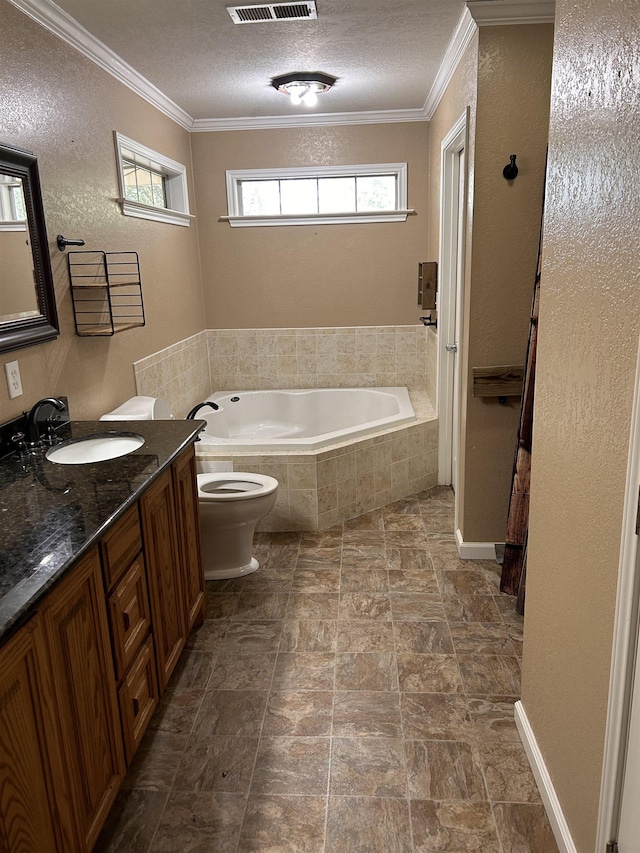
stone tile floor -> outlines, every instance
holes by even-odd
[[[352,520],[324,533],[258,533],[255,546],[261,569],[247,578],[208,583],[208,620],[193,635],[140,748],[96,850],[135,853],[248,853],[252,851],[327,853],[402,853],[411,851],[501,853],[557,853],[557,848],[513,721],[513,704],[519,695],[522,620],[514,611],[514,598],[500,595],[498,564],[458,560],[453,537],[453,503],[450,489],[437,488]]]

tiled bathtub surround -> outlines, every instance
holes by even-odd
[[[208,359],[207,332],[203,331],[133,363],[137,394],[165,399],[176,417],[183,419],[195,403],[208,397],[211,392],[211,384]]]
[[[166,399],[176,417],[184,417],[194,404],[218,390],[252,390],[257,389],[403,386],[409,388],[418,423],[395,428],[371,438],[339,444],[315,453],[284,452],[265,454],[218,452],[196,445],[199,471],[211,470],[211,463],[231,460],[235,469],[276,476],[280,485],[276,507],[261,523],[258,529],[275,531],[320,530],[437,484],[437,422],[431,401],[435,399],[436,353],[435,334],[421,325],[399,326],[284,329],[207,330],[134,363],[137,393]]]
[[[258,529],[271,531],[320,530],[435,485],[437,481],[437,421],[425,393],[412,392],[412,402],[419,419],[417,423],[393,428],[373,437],[343,443],[315,452],[284,451],[268,454],[213,451],[210,447],[197,448],[198,471],[211,470],[211,462],[232,461],[235,471],[247,471],[274,476],[279,482],[277,502],[270,514],[260,522]]]
[[[435,385],[435,349],[428,339],[428,331],[421,325],[405,326],[355,327],[285,329],[207,330],[212,390],[243,390],[291,388],[371,387],[400,386],[433,392]]]

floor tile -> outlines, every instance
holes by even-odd
[[[387,546],[402,548],[423,549],[427,548],[428,542],[426,535],[422,530],[418,531],[409,531],[387,530],[385,535]]]
[[[233,852],[237,846],[245,810],[246,798],[241,794],[217,793],[201,793],[174,791],[170,795],[153,841],[152,849],[154,853],[174,853],[178,850],[193,853],[208,853],[212,850]]]
[[[170,688],[164,693],[149,724],[149,729],[178,733],[190,733],[194,724],[205,694],[204,690],[199,689],[176,691]]]
[[[277,657],[276,665],[272,684],[274,690],[332,690],[334,682],[335,662],[335,654],[322,652],[317,653],[299,652],[280,652]]]
[[[501,622],[501,616],[492,595],[457,595],[455,596],[443,596],[442,600],[447,619],[451,622],[474,622],[497,623]]]
[[[210,737],[217,735],[242,736],[246,737],[259,736],[261,730],[267,699],[267,691],[233,690],[216,690],[206,694],[192,732],[193,737],[205,741]]]
[[[290,652],[331,652],[336,650],[337,620],[303,619],[286,619],[283,623],[279,650]]]
[[[371,538],[367,543],[362,545],[354,544],[345,544],[342,550],[342,568],[363,569],[379,569],[387,571],[387,563],[386,548],[383,536],[379,542],[374,542]]]
[[[198,791],[244,793],[248,792],[259,738],[216,736],[203,740],[192,736],[189,740],[173,782],[173,789],[179,791]]]
[[[309,593],[294,593],[290,595],[285,618],[290,619],[335,619],[338,615],[339,593]]]
[[[187,640],[187,647],[201,651],[208,652],[213,652],[217,650],[221,647],[223,638],[227,627],[225,622],[221,620],[210,619],[206,619],[202,625],[191,632]]]
[[[283,618],[289,597],[288,593],[259,590],[251,590],[241,592],[235,611],[231,617],[234,621],[250,621],[277,620]]]
[[[385,851],[385,853],[411,853],[412,848],[411,841],[410,819],[407,801],[403,799],[330,796],[328,810],[326,850],[332,853],[372,853],[376,851]]]
[[[487,742],[479,742],[478,748],[485,770],[485,776],[490,798],[495,801],[521,803],[533,803],[540,802],[540,796],[523,747],[521,743]]]
[[[451,635],[455,649],[458,654],[485,654],[514,656],[515,649],[506,626],[500,623],[465,622],[467,623],[450,623]]]
[[[393,691],[398,689],[398,677],[396,665],[396,655],[392,652],[341,652],[336,655],[336,669],[335,690],[370,691]]]
[[[514,704],[518,697],[497,696],[473,697],[469,696],[467,698],[472,728],[475,736],[478,740],[495,741],[520,742],[519,735],[515,724],[514,711]]]
[[[336,692],[334,699],[333,724],[333,737],[401,737],[402,727],[399,696],[397,692]]]
[[[219,655],[208,683],[208,689],[244,690],[249,689],[263,690],[269,688],[275,666],[276,652],[239,651],[235,649],[225,648]]]
[[[444,570],[437,573],[439,585],[442,595],[483,595],[488,596],[492,594],[492,590],[481,571],[465,570]]]
[[[374,592],[388,593],[389,589],[389,584],[388,573],[386,569],[368,569],[343,567],[340,574],[340,588],[343,593]]]
[[[417,497],[413,496],[396,501],[384,507],[382,511],[385,518],[389,514],[393,515],[400,514],[411,514],[416,515],[420,514],[421,510],[419,501]]]
[[[260,590],[265,590],[273,592],[289,592],[292,585],[295,567],[281,568],[265,568],[261,565],[258,571],[246,576],[243,588],[244,592]]]
[[[324,850],[324,839],[326,815],[326,798],[322,796],[292,796],[252,795],[248,799],[246,813],[237,853],[258,853],[263,850],[272,853],[316,853]]]
[[[351,593],[347,592],[340,594],[339,619],[374,619],[387,621],[391,616],[391,609],[388,593],[362,592]]]
[[[310,737],[263,737],[260,741],[251,788],[252,794],[300,795],[326,795],[329,769],[330,739]]]
[[[382,621],[361,619],[359,620],[340,620],[337,624],[338,628],[337,643],[337,651],[342,652],[394,651],[394,630],[392,621]]]
[[[404,622],[395,622],[394,627],[396,650],[399,653],[442,654],[453,654],[454,648],[448,624],[444,621],[408,621]]]
[[[431,800],[412,800],[411,811],[414,845],[415,853],[471,853],[502,853],[490,804],[486,803],[450,802],[439,802]]]
[[[399,689],[407,693],[462,693],[462,685],[456,657],[452,655],[440,654],[436,655],[407,653],[398,653],[397,658]]]
[[[263,621],[230,623],[225,634],[224,643],[224,649],[229,650],[266,652],[271,651],[277,651],[279,644],[282,626],[282,621],[268,621]]]
[[[329,736],[331,732],[333,705],[333,691],[296,690],[294,691],[275,691],[269,697],[262,732],[263,736],[297,736],[320,737]]]
[[[300,548],[296,565],[296,569],[309,568],[339,569],[341,564],[342,548],[338,546],[336,547],[322,547]]]
[[[407,791],[405,761],[402,739],[376,738],[332,738],[331,765],[329,789],[330,794],[337,795],[380,797],[406,797]]]
[[[151,791],[169,791],[171,787],[177,770],[188,742],[188,733],[176,733],[150,729],[146,733],[134,758],[131,766],[123,784],[123,788],[133,788]]]
[[[413,515],[409,514],[389,513],[384,513],[384,525],[385,533],[392,531],[411,531],[424,532],[425,526],[422,516],[418,514]]]
[[[445,615],[441,599],[438,595],[429,595],[421,593],[395,593],[390,593],[391,610],[393,619],[399,621],[418,621],[445,620]]]
[[[334,548],[342,546],[342,528],[338,529],[333,529],[317,532],[305,531],[301,533],[300,546],[301,550],[310,548],[314,549],[332,547]]]
[[[393,569],[389,570],[388,575],[389,591],[393,592],[418,593],[433,595],[439,595],[439,590],[435,572],[429,568],[419,568],[413,569],[409,568],[399,569]]]
[[[402,713],[405,737],[409,739],[419,739],[470,740],[471,730],[466,701],[463,696],[456,694],[420,693],[410,694],[402,693],[401,698]]]
[[[339,568],[331,569],[302,568],[304,569],[296,569],[291,587],[291,591],[295,593],[300,593],[309,592],[313,593],[324,592],[338,592],[340,588],[341,574]]]
[[[542,805],[515,803],[495,803],[493,808],[499,836],[504,850],[515,851],[519,853],[557,853],[558,849],[546,814]]]
[[[344,522],[344,531],[364,530],[373,531],[379,531],[383,530],[383,514],[381,509],[377,509]]]
[[[412,799],[484,801],[488,799],[483,777],[483,768],[478,755],[471,743],[460,741],[442,741],[408,740],[406,744],[406,758],[409,783],[409,795]]]
[[[516,656],[473,654],[475,655],[464,655],[458,654],[458,661],[466,693],[478,695],[502,694],[513,695],[519,695],[520,689],[520,666]]]
[[[207,593],[207,620],[227,620],[231,618],[236,610],[240,594],[238,593],[222,593],[212,594],[209,590]]]
[[[120,792],[95,847],[95,853],[148,853],[154,835],[168,796],[167,792],[125,789]]]

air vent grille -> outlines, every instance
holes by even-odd
[[[238,24],[247,23],[255,23],[273,21],[286,21],[309,20],[318,18],[315,0],[308,0],[307,2],[297,3],[274,3],[255,5],[227,6],[227,10],[234,23]]]

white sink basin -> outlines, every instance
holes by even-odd
[[[78,465],[99,462],[117,458],[129,454],[144,444],[145,440],[142,436],[134,433],[109,433],[88,435],[77,439],[73,439],[62,444],[51,448],[45,454],[48,460],[57,464]]]

